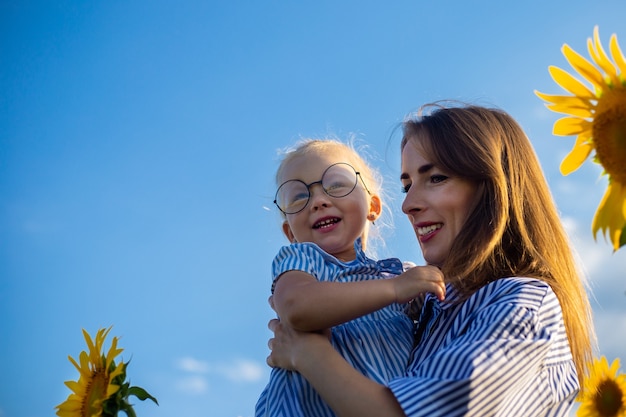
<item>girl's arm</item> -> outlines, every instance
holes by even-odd
[[[329,342],[327,337],[318,333],[299,332],[282,323],[278,320],[272,320],[268,326],[275,334],[274,338],[270,340],[270,347],[272,351],[266,362],[271,366],[298,371],[313,385],[322,398],[339,417],[357,416],[364,417],[373,416],[404,417],[405,415],[389,388],[371,380],[350,366],[332,346]]]
[[[284,272],[276,282],[273,298],[274,307],[280,319],[295,329],[302,331],[313,331],[325,329],[344,323],[387,306],[395,302],[404,303],[425,292],[432,292],[442,299],[445,295],[445,286],[441,272],[437,268],[430,266],[414,267],[394,278],[351,282],[321,282],[309,274],[295,270]]]

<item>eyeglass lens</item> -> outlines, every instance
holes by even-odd
[[[337,198],[345,197],[353,191],[357,183],[357,174],[353,167],[345,163],[339,163],[330,166],[324,173],[321,180],[310,184],[306,184],[299,180],[291,180],[287,181],[280,186],[276,195],[276,203],[281,210],[288,214],[294,214],[304,209],[310,198],[310,188],[316,184],[320,184],[327,195]]]

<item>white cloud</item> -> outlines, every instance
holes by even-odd
[[[208,392],[209,388],[208,382],[205,377],[200,376],[196,375],[193,375],[180,378],[176,381],[176,388],[179,390],[189,394],[198,395]]]
[[[196,376],[203,375],[212,375],[227,379],[233,382],[256,382],[265,377],[266,369],[264,365],[248,359],[239,358],[228,361],[217,362],[213,363],[188,356],[176,359],[176,368],[186,373],[196,374]]]
[[[244,359],[237,359],[228,363],[223,363],[216,366],[216,372],[234,382],[255,382],[263,378],[265,374],[264,367],[257,362]]]
[[[183,371],[193,373],[206,373],[210,370],[210,365],[204,361],[198,360],[192,357],[183,357],[176,360],[177,368]]]

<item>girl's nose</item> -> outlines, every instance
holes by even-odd
[[[309,205],[310,203],[311,208],[316,210],[322,207],[328,207],[330,204],[330,197],[326,193],[320,184],[315,184],[309,189],[310,195],[310,200]]]

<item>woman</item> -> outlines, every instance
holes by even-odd
[[[589,303],[570,248],[537,158],[528,139],[518,124],[503,111],[474,106],[444,108],[438,105],[429,105],[421,110],[433,110],[427,114],[405,122],[403,127],[401,179],[406,196],[402,208],[412,223],[426,262],[441,269],[446,281],[446,300],[442,302],[427,294],[420,314],[415,336],[415,345],[405,375],[384,385],[374,382],[356,371],[337,354],[324,335],[295,331],[277,320],[270,321],[269,327],[275,334],[268,344],[272,351],[266,362],[271,366],[298,371],[309,381],[338,416],[461,416],[562,416],[567,414],[581,386],[586,364],[591,358],[592,329]]]

